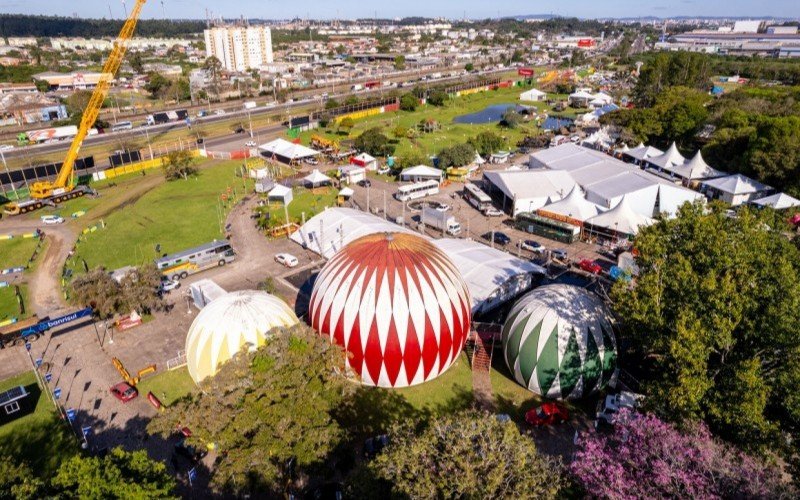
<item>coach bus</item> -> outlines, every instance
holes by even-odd
[[[464,187],[463,194],[468,203],[478,210],[484,212],[493,206],[491,197],[488,195],[477,186],[471,183],[466,183]]]
[[[156,266],[163,276],[176,280],[183,279],[192,274],[214,267],[221,267],[235,260],[235,254],[228,240],[216,241],[173,254],[164,256],[156,261]]]
[[[395,198],[400,201],[406,201],[420,198],[440,193],[439,192],[439,182],[435,180],[428,180],[430,181],[419,182],[412,184],[401,186],[395,194]]]
[[[111,129],[113,133],[114,132],[122,131],[126,130],[130,130],[134,127],[133,126],[132,122],[128,121],[122,121],[124,122],[119,122],[114,124]]]

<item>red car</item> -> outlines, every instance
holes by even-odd
[[[598,275],[602,272],[603,269],[597,262],[592,260],[584,259],[579,262],[579,267],[583,270],[590,273]]]
[[[536,408],[529,411],[525,414],[525,421],[531,425],[538,426],[553,425],[565,422],[569,419],[569,413],[566,407],[560,404],[553,402],[546,402]]]
[[[110,388],[111,394],[122,402],[125,403],[137,397],[138,396],[138,392],[136,388],[131,386],[125,382],[120,382]]]

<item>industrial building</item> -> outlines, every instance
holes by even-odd
[[[272,39],[270,28],[263,26],[220,26],[204,30],[207,57],[215,57],[222,63],[222,67],[231,72],[242,72],[252,69],[259,69],[264,65],[273,63]]]

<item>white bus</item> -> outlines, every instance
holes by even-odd
[[[439,193],[439,182],[435,180],[430,180],[428,181],[420,182],[408,185],[401,186],[395,194],[395,198],[400,201],[406,201],[432,195]]]
[[[126,130],[130,130],[134,127],[133,126],[132,122],[128,121],[122,121],[124,122],[119,122],[114,124],[111,128],[112,132],[116,132]]]
[[[176,281],[185,278],[189,275],[213,267],[221,267],[235,260],[235,255],[230,243],[226,240],[216,241],[160,258],[156,261],[156,265],[161,274]]]
[[[477,186],[471,183],[466,183],[464,187],[463,194],[468,203],[478,210],[482,212],[492,207],[492,199],[483,191]]]

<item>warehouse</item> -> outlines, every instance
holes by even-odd
[[[551,201],[559,200],[568,194],[577,184],[568,172],[549,170],[506,170],[504,171],[490,171],[484,172],[484,184],[486,192],[494,199],[501,208],[513,217],[525,212],[534,212]]]

